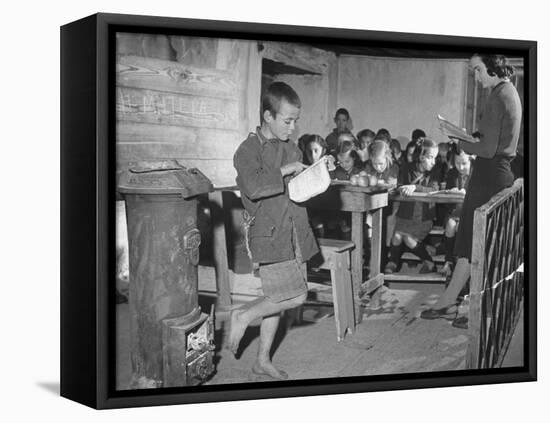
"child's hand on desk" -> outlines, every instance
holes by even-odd
[[[296,175],[300,173],[305,169],[308,167],[308,166],[300,162],[296,161],[297,162],[289,163],[281,167],[280,170],[283,176],[292,175]]]
[[[415,192],[416,186],[414,185],[403,185],[400,187],[398,187],[398,191],[401,195],[406,196],[408,196]]]

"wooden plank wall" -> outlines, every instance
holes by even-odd
[[[247,78],[251,59],[251,50],[258,50],[254,42],[203,38],[154,36],[141,34],[121,34],[118,38],[116,109],[117,113],[117,129],[116,134],[118,171],[125,169],[129,162],[141,159],[159,159],[172,158],[189,167],[197,167],[211,179],[215,186],[226,186],[235,184],[235,173],[232,162],[233,153],[249,131],[249,108],[259,110],[259,79],[256,91]],[[249,90],[257,93],[257,99],[251,101]]]

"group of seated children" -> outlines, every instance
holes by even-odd
[[[412,138],[403,152],[398,140],[392,139],[388,130],[383,128],[376,133],[369,129],[359,131],[356,138],[347,127],[349,120],[349,113],[344,109],[338,109],[335,119],[337,127],[324,139],[318,135],[306,134],[300,138],[299,143],[306,164],[313,164],[326,154],[336,166],[331,175],[332,179],[345,180],[353,179],[354,175],[363,175],[367,177],[370,185],[382,185],[406,197],[414,192],[430,192],[440,190],[465,192],[471,170],[472,157],[459,148],[455,143],[437,143],[427,137],[423,130],[415,129],[412,133]],[[396,208],[395,223],[389,250],[389,256],[384,273],[392,273],[398,271],[403,253],[408,249],[423,261],[419,273],[427,273],[435,271],[435,264],[424,243],[435,222],[444,226],[444,237],[445,263],[440,272],[450,277],[455,260],[453,256],[454,242],[459,222],[461,205],[439,204],[420,202],[399,202]],[[314,228],[320,236],[325,236],[324,225],[328,228],[330,236],[350,239],[350,226],[349,217],[342,213],[333,215],[331,220],[321,213],[314,212],[309,214]]]

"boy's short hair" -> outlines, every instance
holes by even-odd
[[[385,128],[381,128],[377,131],[376,136],[376,138],[383,137],[385,138],[387,143],[389,144],[390,143],[392,138],[390,132]]]
[[[416,142],[421,138],[425,138],[426,137],[426,133],[422,130],[420,129],[416,129],[412,131],[411,141]]]
[[[350,115],[347,109],[343,108],[339,108],[336,112],[334,117],[336,118],[340,115],[345,115],[348,120],[350,119]]]
[[[466,156],[471,160],[469,161],[473,161],[473,155],[469,154],[464,150],[456,143],[452,143],[449,148],[449,150],[447,154],[447,158],[450,163],[454,165],[454,161],[457,156],[465,155]]]
[[[337,145],[339,145],[343,143],[344,142],[348,141],[352,143],[352,145],[356,146],[357,144],[357,140],[352,133],[346,132],[344,132],[339,135],[337,139]]]
[[[360,131],[359,131],[356,136],[359,141],[363,138],[366,137],[375,139],[374,138],[376,134],[372,131],[373,130],[368,129],[364,129]]]
[[[282,100],[286,101],[290,104],[298,108],[301,108],[301,102],[299,97],[292,87],[283,82],[278,81],[269,85],[262,97],[261,106],[261,121],[264,122],[264,115],[265,111],[269,111],[274,119],[280,110],[280,105]]]

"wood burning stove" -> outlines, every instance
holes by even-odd
[[[174,160],[132,162],[119,181],[118,190],[124,197],[126,204],[129,249],[130,283],[129,293],[132,379],[129,388],[135,389],[195,385],[201,383],[213,372],[214,336],[213,311],[209,315],[202,313],[198,301],[198,267],[201,236],[197,226],[197,195],[212,191],[213,187],[209,179],[196,169],[187,169]]]

